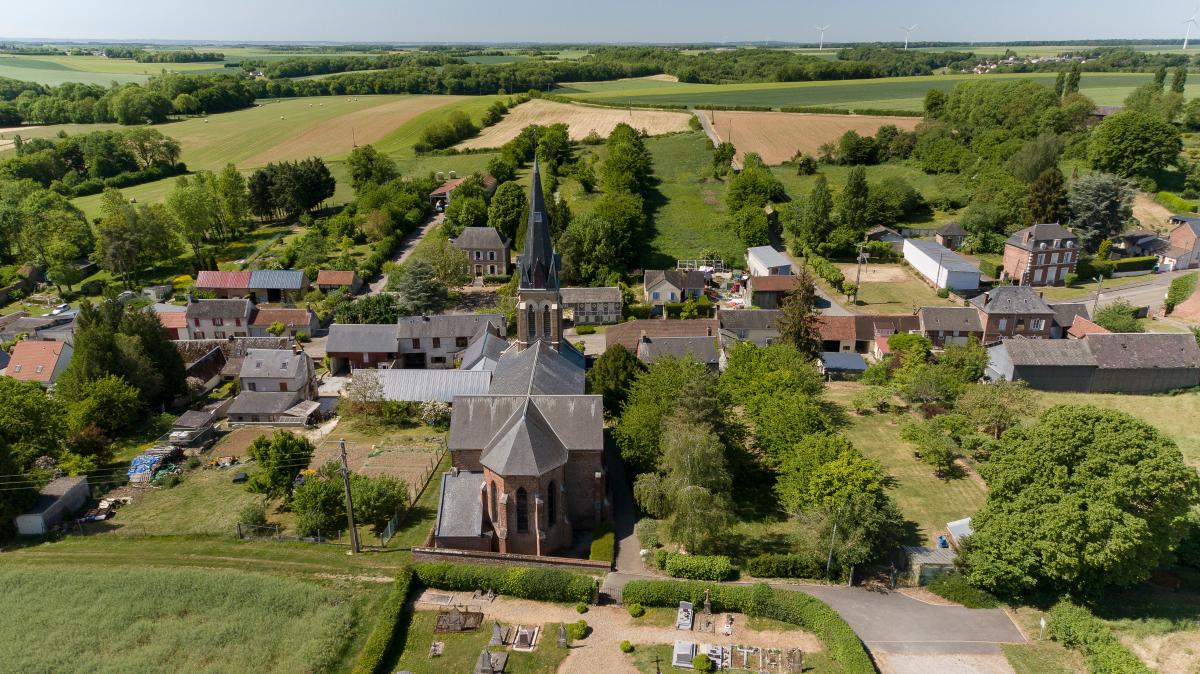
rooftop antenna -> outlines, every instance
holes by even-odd
[[[914,24],[908,27],[900,27],[905,31],[905,35],[904,50],[908,50],[909,41],[911,34],[918,26],[918,24]]]
[[[1197,14],[1200,14],[1200,3],[1198,3],[1197,7],[1191,16],[1184,20],[1183,23],[1187,26],[1183,43],[1182,50],[1185,51],[1187,50],[1190,37],[1191,28],[1194,26],[1200,27],[1200,23],[1197,22]]]
[[[829,27],[830,29],[830,24],[827,24],[823,26],[815,26],[816,30],[818,30],[820,34],[819,51],[823,51],[823,47],[825,32]]]

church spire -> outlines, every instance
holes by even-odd
[[[519,257],[518,264],[520,276],[519,287],[527,289],[537,289],[558,290],[559,286],[557,257],[553,249],[549,227],[549,221],[546,214],[540,176],[540,165],[535,155],[533,169],[531,195],[529,200],[530,206],[523,252]]]

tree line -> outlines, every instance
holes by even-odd
[[[98,131],[75,135],[62,134],[56,138],[15,139],[16,156],[0,161],[0,180],[28,180],[68,196],[80,196],[97,193],[106,187],[122,187],[155,180],[186,171],[186,166],[179,162],[180,148],[178,142],[154,129],[142,127],[128,130]]]
[[[140,63],[176,63],[209,62],[224,61],[225,55],[220,52],[208,52],[189,50],[150,50],[133,47],[114,46],[103,49],[104,57],[119,59],[131,59]]]

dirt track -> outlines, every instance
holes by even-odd
[[[736,160],[740,163],[746,152],[757,152],[768,165],[776,165],[788,160],[799,150],[814,156],[821,144],[836,140],[848,130],[854,130],[863,135],[873,135],[880,126],[891,124],[903,130],[912,130],[923,120],[913,117],[873,116],[764,112],[720,111],[702,111],[710,120],[721,141],[732,141],[737,150]]]
[[[570,139],[581,140],[594,131],[602,137],[607,137],[618,123],[624,122],[651,135],[656,135],[687,130],[690,114],[686,112],[609,108],[564,103],[535,99],[513,108],[501,122],[482,131],[480,135],[459,145],[459,149],[495,148],[501,146],[518,135],[522,129],[532,124],[545,125],[563,123],[568,124]]]

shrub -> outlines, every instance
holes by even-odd
[[[589,335],[594,334],[596,330],[595,326],[591,325],[580,325],[575,327],[577,335]]]
[[[246,505],[240,510],[238,522],[247,525],[257,527],[264,527],[268,525],[265,503],[261,501],[257,501]]]
[[[1135,257],[1125,258],[1109,262],[1113,267],[1111,273],[1119,273],[1136,271],[1151,270],[1157,265],[1158,256],[1144,256],[1142,257]],[[1098,264],[1094,262],[1094,267]]]
[[[1051,636],[1065,646],[1082,652],[1088,659],[1088,667],[1090,672],[1109,674],[1142,674],[1151,672],[1134,654],[1118,641],[1106,624],[1091,614],[1087,609],[1062,600],[1048,611],[1048,625]]]
[[[957,602],[968,608],[994,608],[1000,605],[999,600],[988,592],[970,585],[965,576],[958,573],[949,573],[936,577],[926,586],[931,592],[951,601]]]
[[[707,673],[713,672],[715,668],[714,664],[706,654],[698,654],[693,658],[692,667],[696,672]]]
[[[1173,279],[1170,283],[1165,302],[1165,308],[1168,313],[1172,311],[1176,306],[1189,298],[1193,293],[1197,286],[1197,281],[1200,274],[1193,272]]]
[[[638,618],[645,615],[645,609],[640,603],[631,603],[627,605],[627,610],[630,616],[634,618]]]
[[[654,564],[657,569],[664,570],[668,560],[671,555],[666,549],[657,549],[654,554]]]
[[[981,273],[994,279],[1000,278],[1003,268],[1002,263],[988,260],[979,260],[978,265]]]
[[[949,297],[949,288],[937,288],[936,295],[940,298],[945,299]]]
[[[763,578],[818,578],[824,576],[824,570],[819,560],[808,556],[793,554],[776,554],[764,553],[750,559],[746,565],[746,572],[753,576]]]
[[[694,555],[672,554],[667,558],[665,570],[669,576],[694,580],[707,580],[716,581],[736,579],[737,573],[728,557],[720,555]]]
[[[1064,277],[1064,281],[1066,286],[1073,286],[1077,283],[1079,279],[1079,275],[1077,273],[1069,272]]]
[[[812,251],[805,251],[806,262],[809,269],[828,283],[838,292],[844,292],[843,284],[846,280],[844,274],[831,262]]]
[[[621,641],[619,646],[620,650],[624,653],[632,653],[634,650],[634,646],[627,640]]]
[[[582,614],[587,613],[589,609],[587,604],[584,602],[578,602],[575,607],[577,613]]]
[[[1181,198],[1176,195],[1169,192],[1159,191],[1156,195],[1156,199],[1159,203],[1176,212],[1196,212],[1196,204]]]
[[[605,522],[598,526],[593,533],[593,539],[590,550],[589,559],[593,560],[611,562],[614,560],[615,552],[615,535],[611,523]]]
[[[649,319],[652,306],[645,304],[631,304],[626,307],[624,312],[627,320],[634,319]]]
[[[415,566],[415,573],[420,582],[429,587],[453,591],[489,590],[512,597],[542,601],[579,602],[591,602],[597,584],[593,578],[558,570],[521,567],[500,567],[477,565],[459,565],[447,563],[424,563]]]
[[[652,549],[659,547],[660,543],[658,533],[658,521],[650,518],[646,518],[639,521],[635,526],[635,533],[643,548]]]
[[[567,629],[568,636],[572,641],[585,639],[589,632],[589,627],[587,622],[582,619],[576,622],[568,624]]]
[[[379,620],[373,628],[353,670],[353,674],[372,674],[382,670],[383,661],[397,632],[413,577],[412,570],[403,567],[396,577],[387,597]]]
[[[487,285],[502,285],[507,283],[512,280],[511,276],[501,275],[485,275],[483,278],[483,282]]]

